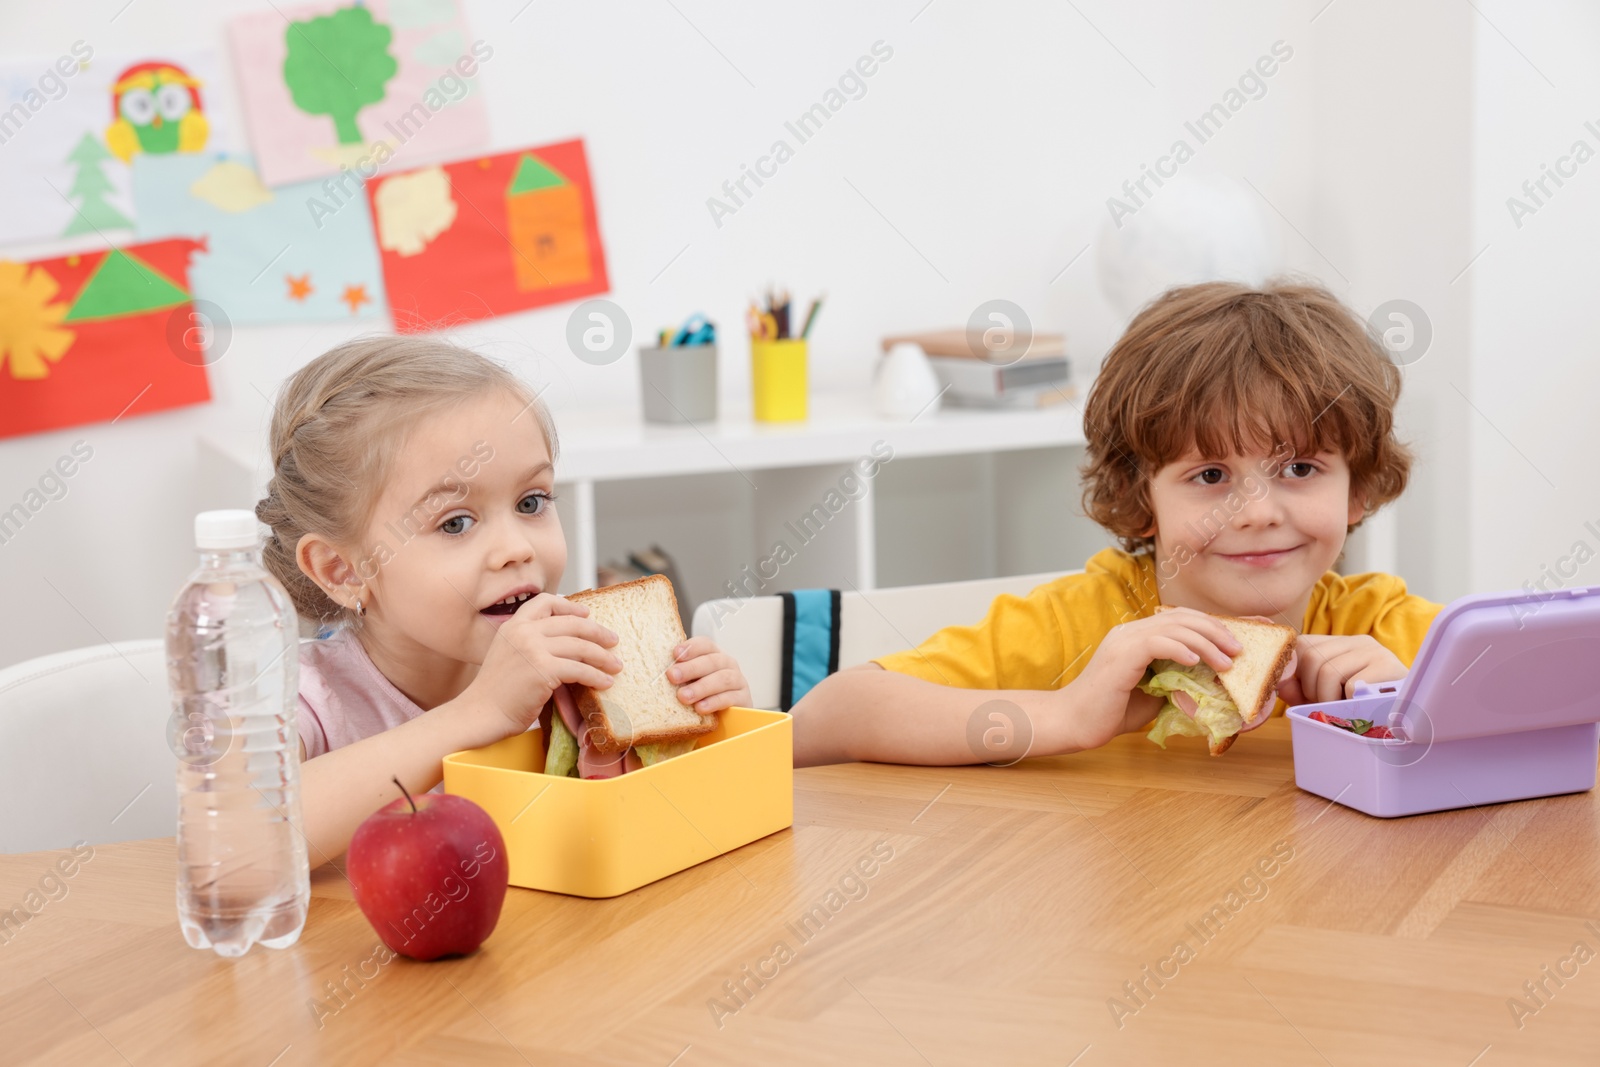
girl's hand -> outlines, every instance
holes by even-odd
[[[618,636],[591,619],[588,607],[547,592],[526,600],[508,620],[501,623],[476,677],[463,695],[469,694],[492,712],[505,717],[503,737],[525,730],[534,723],[558,686],[569,682],[597,689],[607,689],[623,664],[609,649],[618,643]]]
[[[1332,636],[1302,634],[1297,640],[1294,661],[1278,687],[1278,695],[1289,705],[1324,702],[1351,698],[1356,680],[1372,684],[1399,680],[1407,675],[1407,669],[1395,655],[1369,635]]]
[[[1152,721],[1164,702],[1137,689],[1152,660],[1167,659],[1189,667],[1203,661],[1219,672],[1231,666],[1230,656],[1243,648],[1219,618],[1191,608],[1171,608],[1145,618],[1119,624],[1107,633],[1082,673],[1064,688],[1064,714],[1071,716],[1074,748],[1085,749],[1102,746],[1119,734],[1140,728]]]
[[[666,672],[668,680],[679,685],[677,695],[680,702],[703,714],[717,712],[731,706],[750,707],[751,695],[747,682],[733,657],[720,651],[708,637],[693,637],[673,650],[675,662]]]

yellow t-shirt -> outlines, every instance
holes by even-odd
[[[1159,604],[1153,556],[1106,548],[1088,560],[1082,573],[1063,576],[1036,588],[1025,597],[1003,594],[993,601],[985,618],[976,625],[945,627],[913,649],[878,658],[874,662],[887,669],[957,688],[1051,690],[1065,686],[1080,674],[1109,630],[1119,623],[1151,616]],[[1328,570],[1313,588],[1301,633],[1317,635],[1371,635],[1410,669],[1432,620],[1445,606],[1407,593],[1403,579],[1378,572],[1346,576]],[[1287,705],[1278,700],[1273,714],[1281,714]]]

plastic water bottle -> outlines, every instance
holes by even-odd
[[[288,947],[299,938],[309,909],[309,873],[299,797],[299,744],[296,726],[298,679],[298,621],[288,593],[260,564],[256,516],[246,509],[202,512],[194,522],[200,565],[174,600],[167,619],[166,653],[174,709],[168,735],[178,759],[177,906],[184,938],[193,948],[211,948],[225,957],[243,956],[256,941],[270,948]]]

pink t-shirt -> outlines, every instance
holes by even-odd
[[[300,661],[298,729],[309,759],[400,725],[424,713],[422,709],[402,693],[377,669],[352,631],[343,628],[326,639],[302,642],[299,654]]]

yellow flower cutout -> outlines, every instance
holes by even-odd
[[[0,260],[0,367],[9,364],[10,377],[21,380],[36,380],[49,376],[49,362],[59,361],[74,341],[76,333],[58,326],[68,312],[68,304],[53,302],[60,285],[47,271],[22,263]]]

